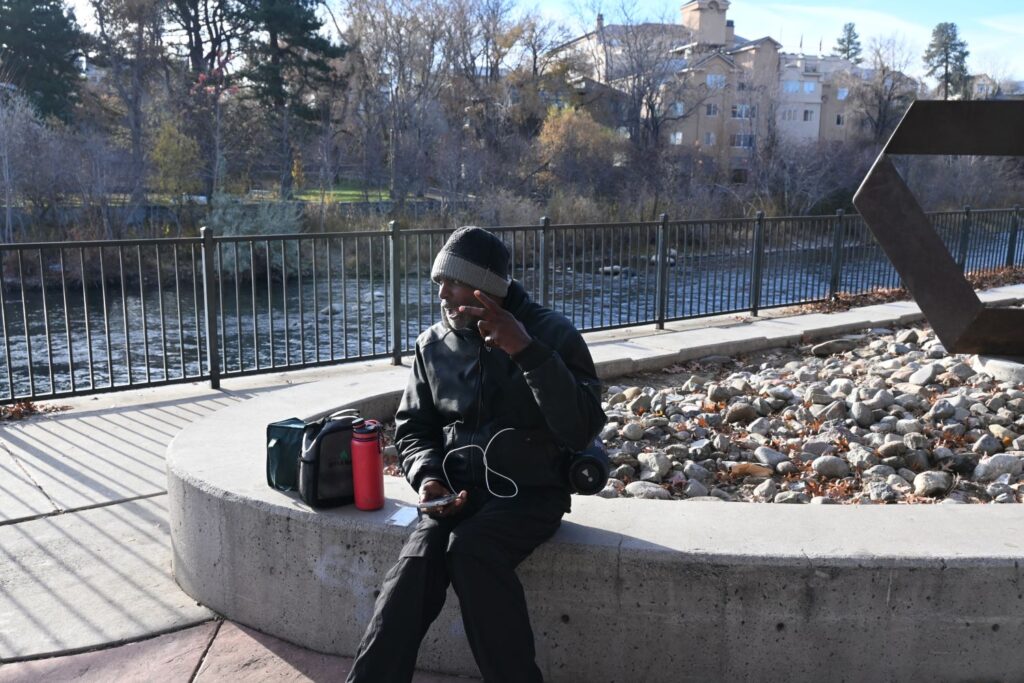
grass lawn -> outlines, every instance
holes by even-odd
[[[325,193],[325,199],[329,202],[358,202],[367,200],[371,201],[384,200],[389,197],[386,188],[370,189],[365,196],[362,189],[355,183],[343,183]],[[312,202],[320,202],[320,190],[316,188],[310,188],[295,194],[296,199]]]

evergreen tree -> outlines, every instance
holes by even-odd
[[[303,120],[313,120],[317,114],[309,96],[335,79],[335,70],[329,60],[341,58],[347,50],[344,46],[333,44],[319,32],[323,24],[316,14],[317,0],[244,0],[239,3],[238,13],[239,25],[244,27],[242,39],[248,65],[243,74],[252,84],[254,96],[273,110],[280,144],[280,194],[282,199],[291,198],[293,185],[294,149],[292,127]]]
[[[959,39],[956,23],[945,22],[937,25],[933,31],[932,39],[923,57],[924,64],[928,69],[925,75],[936,77],[942,90],[944,100],[948,100],[951,94],[964,94],[970,83],[966,65],[966,58],[969,54],[965,41]]]
[[[861,44],[857,33],[855,29],[855,25],[853,22],[844,24],[842,33],[836,42],[836,46],[833,50],[833,54],[847,59],[855,64],[859,64],[863,61]]]
[[[66,8],[62,0],[0,0],[0,81],[14,84],[23,92],[43,116],[53,115],[68,120],[77,96],[78,71],[75,62],[81,51],[82,37],[72,12]]]

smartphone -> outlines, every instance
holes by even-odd
[[[426,510],[435,509],[449,504],[455,501],[459,495],[455,494],[450,494],[438,498],[423,502],[418,503],[417,506],[419,509]]]

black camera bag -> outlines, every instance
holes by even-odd
[[[362,418],[353,410],[344,410],[333,414],[324,420],[308,426],[304,433],[298,476],[299,493],[304,502],[315,508],[334,507],[352,503],[354,496],[351,449],[353,427],[362,424]]]

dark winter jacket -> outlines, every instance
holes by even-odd
[[[531,301],[520,284],[513,281],[503,304],[522,324],[534,341],[514,358],[499,349],[487,349],[476,330],[452,330],[442,320],[428,329],[418,337],[412,374],[396,415],[396,443],[406,478],[417,491],[424,480],[436,479],[455,488],[486,488],[483,454],[476,447],[453,452],[441,467],[447,452],[472,443],[485,448],[492,436],[508,426],[516,429],[499,435],[487,451],[490,487],[494,492],[509,495],[514,489],[494,471],[510,477],[521,487],[553,487],[565,491],[564,468],[567,454],[588,447],[607,420],[600,406],[600,387],[590,353],[581,335],[565,317]]]

